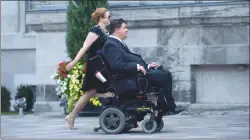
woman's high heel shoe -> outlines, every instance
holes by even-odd
[[[66,120],[68,124],[70,129],[77,129],[75,128],[74,127],[74,121],[75,119],[69,115],[68,115],[64,118],[65,122]]]

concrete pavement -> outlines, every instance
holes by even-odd
[[[161,132],[156,133],[152,134],[145,134],[142,130],[140,124],[138,128],[132,130],[128,133],[121,134],[117,135],[106,135],[103,131],[95,132],[93,130],[94,127],[98,126],[98,117],[79,117],[76,119],[75,126],[79,129],[75,130],[69,130],[66,123],[63,123],[63,118],[64,116],[56,114],[54,115],[43,115],[37,116],[33,115],[17,116],[1,116],[1,130],[2,138],[69,138],[125,138],[152,138],[171,139],[204,138],[234,138],[245,139],[249,138],[249,118],[248,114],[242,115],[217,115],[218,113],[214,115],[193,115],[185,114],[181,114],[172,116],[165,116],[164,121],[165,125]]]

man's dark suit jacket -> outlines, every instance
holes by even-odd
[[[147,65],[140,55],[133,53],[122,43],[118,40],[114,38],[110,37],[109,37],[107,41],[106,41],[102,50],[103,55],[108,64],[111,69],[112,73],[122,72],[135,73],[137,72],[137,64],[138,64],[145,67],[146,70],[148,65]]]

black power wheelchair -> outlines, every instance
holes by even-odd
[[[115,74],[111,74],[110,69],[103,56],[101,52],[102,51],[98,51],[96,56],[90,59],[96,64],[97,73],[98,71],[105,79],[104,83],[108,84],[109,89],[108,87],[105,92],[110,92],[114,93],[114,96],[103,99],[102,106],[102,110],[100,114],[99,121],[100,126],[94,129],[95,132],[102,130],[107,134],[116,134],[128,132],[130,130],[138,127],[137,123],[142,121],[141,125],[142,129],[145,133],[152,133],[161,131],[164,125],[162,118],[157,124],[156,117],[160,110],[157,107],[157,99],[161,95],[161,90],[154,87],[150,86],[147,80],[142,73],[136,73],[135,75],[131,74],[123,73]],[[118,94],[118,90],[120,93],[124,88],[130,87],[131,85],[132,90],[126,91],[122,94]],[[135,88],[132,81],[132,85],[130,79],[125,79],[128,77],[133,77],[136,85],[138,89]],[[122,83],[118,81],[122,79],[128,82]],[[119,86],[116,84],[120,84]]]

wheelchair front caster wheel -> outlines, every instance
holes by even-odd
[[[156,129],[155,132],[157,132],[161,131],[164,126],[164,123],[162,119],[161,120],[159,124],[158,124]]]
[[[150,134],[156,131],[157,127],[157,124],[155,120],[154,120],[147,119],[143,120],[142,124],[142,128],[144,132]]]

